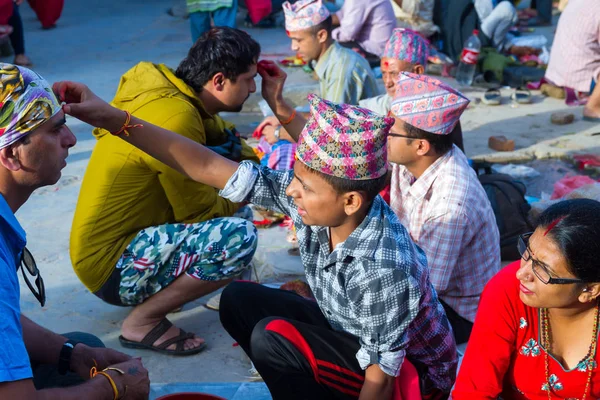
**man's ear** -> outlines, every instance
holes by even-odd
[[[327,30],[326,29],[322,29],[318,31],[317,35],[317,39],[320,44],[321,44],[325,43],[328,39],[329,38],[329,34]]]
[[[358,192],[354,191],[350,192],[344,194],[344,209],[347,216],[351,216],[358,212],[361,208],[365,201],[363,193]]]
[[[424,156],[428,154],[432,148],[432,147],[429,141],[422,139],[413,139],[413,141],[417,142],[417,154],[420,156]]]
[[[412,69],[412,73],[413,73],[421,75],[425,73],[425,68],[423,65],[417,64],[418,65],[414,65]]]
[[[216,91],[223,91],[226,79],[223,73],[221,72],[217,72],[213,77],[211,81],[213,86]]]
[[[19,159],[18,146],[11,145],[0,150],[0,164],[5,168],[11,171],[17,171],[21,169],[21,165]]]

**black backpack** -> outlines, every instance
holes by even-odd
[[[474,167],[478,175],[479,180],[485,191],[491,204],[499,230],[500,235],[501,261],[514,261],[521,258],[517,249],[517,243],[519,235],[532,231],[533,229],[528,217],[531,207],[525,199],[526,188],[524,184],[515,180],[509,175],[492,172],[491,167],[488,163],[475,163]],[[484,172],[480,173],[482,169]]]

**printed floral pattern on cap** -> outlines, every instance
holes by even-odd
[[[6,63],[0,63],[0,149],[9,146],[34,130],[61,110],[61,106],[47,81],[30,69]]]
[[[438,80],[427,76],[405,72],[401,72],[397,83],[396,92],[390,109],[394,116],[415,127],[434,134],[445,135],[450,134],[458,123],[461,115],[470,102],[463,94]]]
[[[401,60],[415,65],[419,64],[425,67],[427,63],[427,59],[429,54],[429,42],[418,33],[412,30],[403,28],[395,28],[385,47],[383,57]]]
[[[394,123],[394,118],[385,118],[368,110],[353,106],[343,104],[339,105],[326,101],[311,93],[308,97],[311,109],[311,116],[301,134],[298,143],[296,158],[311,168],[328,175],[351,180],[366,180],[379,178],[388,172],[387,156],[387,136]]]
[[[331,14],[321,0],[300,0],[291,5],[288,0],[282,6],[284,11],[285,19],[285,27],[288,32],[294,32],[308,29],[321,23],[327,19]]]

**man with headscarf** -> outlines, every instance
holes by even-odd
[[[89,334],[77,333],[58,335],[38,325],[20,313],[20,290],[17,273],[20,266],[27,284],[42,306],[46,303],[44,285],[32,255],[26,248],[26,235],[14,214],[37,188],[54,184],[58,181],[65,166],[69,148],[75,145],[76,139],[65,123],[65,115],[49,85],[41,76],[28,69],[9,64],[0,63],[0,330],[0,399],[74,399],[107,400],[120,398],[126,391],[129,399],[146,399],[149,391],[148,375],[140,360],[104,347],[99,339]],[[100,372],[90,380],[92,366]]]

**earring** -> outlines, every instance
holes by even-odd
[[[588,288],[585,288],[581,291],[586,292],[590,291],[589,290]]]

